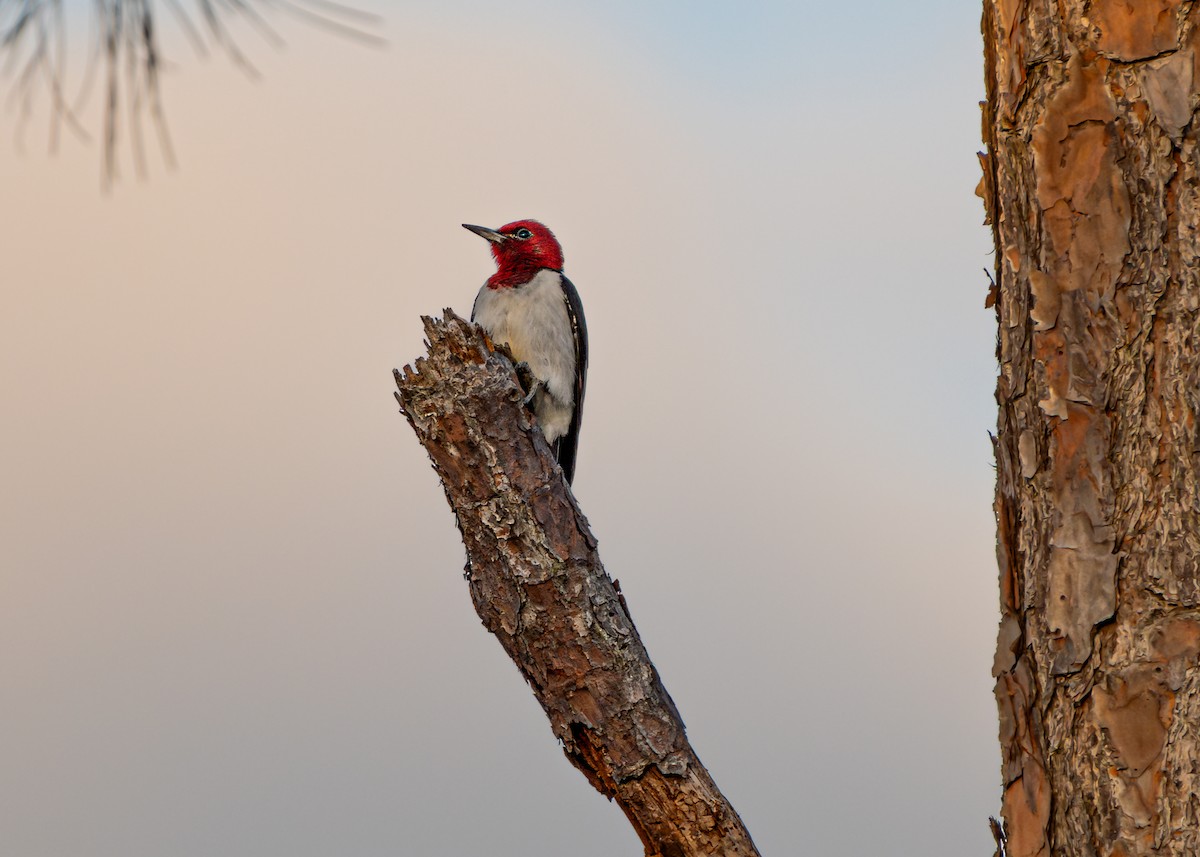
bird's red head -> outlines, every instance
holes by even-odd
[[[462,226],[488,240],[491,244],[491,249],[499,270],[488,279],[488,285],[492,288],[514,287],[529,281],[541,269],[561,270],[563,266],[563,255],[561,247],[552,232],[540,222],[533,220],[520,220],[505,225],[495,230],[467,224]]]

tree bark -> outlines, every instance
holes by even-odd
[[[433,461],[462,534],[467,553],[467,579],[476,610],[531,686],[567,756],[597,790],[621,806],[650,855],[685,857],[692,855],[758,855],[749,834],[687,742],[684,725],[643,646],[620,593],[600,564],[595,540],[542,435],[521,403],[524,394],[510,360],[493,349],[480,329],[446,310],[444,320],[424,319],[430,354],[396,375],[400,406]]]
[[[1197,138],[1193,120],[1200,80],[1200,3],[1175,0],[983,0],[986,85],[982,195],[994,233],[996,256],[994,303],[998,318],[997,516],[1001,617],[995,667],[1008,847],[1010,857],[1200,855],[1200,511],[1196,414],[1200,397]]]

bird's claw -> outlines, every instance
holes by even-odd
[[[515,364],[515,368],[520,382],[522,386],[527,392],[522,401],[523,405],[528,406],[543,385],[541,381],[534,375],[527,362],[522,361]]]
[[[542,383],[539,381],[535,381],[527,394],[522,401],[523,406],[528,406],[542,387]]]

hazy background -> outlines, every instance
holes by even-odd
[[[984,307],[989,240],[975,196],[982,77],[977,4],[951,0],[868,3],[377,2],[389,48],[366,50],[280,18],[286,50],[242,37],[264,77],[253,83],[218,56],[198,61],[164,14],[171,59],[163,93],[181,167],[170,173],[151,148],[149,181],[126,176],[106,199],[99,192],[99,149],[70,140],[49,157],[44,97],[18,148],[16,112],[0,119],[0,853],[5,857],[346,857],[377,855],[640,855],[624,816],[567,764],[527,686],[475,616],[461,573],[465,555],[434,473],[391,397],[391,371],[423,353],[420,313],[466,312],[492,265],[485,243],[458,226],[536,216],[557,231],[587,311],[593,349],[576,491],[695,746],[767,855],[991,855],[986,817],[999,809],[999,763],[990,672],[996,617],[991,451],[994,318]]]

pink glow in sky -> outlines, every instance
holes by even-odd
[[[705,4],[671,18],[617,4],[608,12],[527,3],[386,9],[388,50],[370,51],[289,25],[285,52],[246,42],[264,77],[252,83],[219,58],[197,63],[180,44],[163,93],[181,168],[124,176],[108,197],[99,193],[99,151],[69,140],[50,158],[36,115],[17,154],[8,113],[0,161],[4,312],[0,313],[0,712],[0,829],[13,857],[639,854],[627,822],[565,762],[535,701],[470,608],[457,532],[428,462],[392,401],[390,371],[422,354],[420,313],[465,312],[492,265],[484,245],[457,225],[537,217],[555,229],[588,312],[592,367],[575,489],[697,749],[767,854],[990,854],[986,817],[998,809],[999,761],[989,672],[997,617],[990,459],[994,322],[983,306],[989,240],[974,196],[981,75],[976,11],[931,1],[906,7],[911,34],[889,44],[884,21],[866,27],[861,55],[849,54],[851,14],[769,6],[733,23]]]

